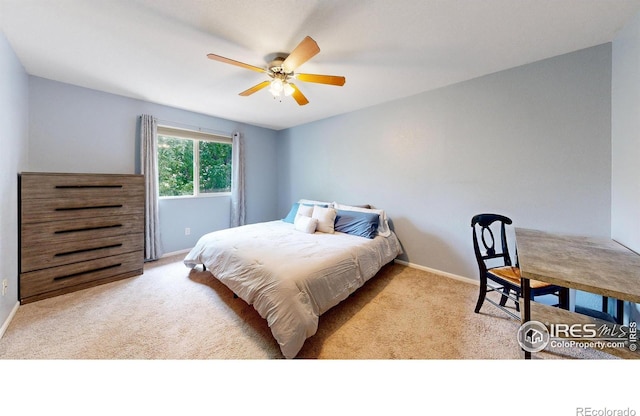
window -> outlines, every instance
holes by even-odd
[[[201,196],[226,195],[231,191],[232,147],[231,139],[227,137],[176,129],[162,126],[157,127],[158,152],[159,197]]]

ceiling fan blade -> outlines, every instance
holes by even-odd
[[[292,86],[294,90],[292,94],[292,96],[300,106],[302,106],[308,104],[309,102],[308,100],[297,87],[295,84],[290,83],[288,84]]]
[[[241,96],[248,96],[266,87],[270,84],[270,81],[264,81],[244,91],[239,94]]]
[[[296,78],[301,81],[332,85],[337,86],[344,86],[346,79],[342,76],[325,75],[309,74],[296,74]]]
[[[217,55],[211,53],[206,56],[210,59],[229,64],[237,66],[248,69],[258,72],[265,73],[266,71],[265,69],[244,63],[227,58]]]
[[[302,40],[284,61],[282,65],[283,70],[288,73],[293,72],[298,67],[320,52],[320,49],[315,41],[311,37],[307,36]]]

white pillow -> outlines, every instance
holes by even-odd
[[[318,220],[317,231],[333,234],[335,232],[334,228],[336,215],[336,210],[332,208],[325,208],[317,205],[313,207],[312,219],[313,218]]]
[[[361,212],[376,213],[379,215],[379,221],[378,230],[377,234],[384,237],[387,237],[391,235],[391,232],[388,223],[386,213],[384,210],[376,209],[370,209],[352,206],[340,204],[334,201],[333,205],[336,209],[341,210],[345,210]]]
[[[296,230],[311,234],[315,232],[318,224],[318,220],[310,217],[298,215],[295,219],[294,226]]]
[[[296,216],[300,216],[311,217],[313,212],[314,206],[310,205],[304,205],[300,203]]]

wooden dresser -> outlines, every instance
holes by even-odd
[[[142,274],[144,259],[144,180],[142,175],[45,173],[29,173],[19,174],[20,251],[19,258],[19,300],[23,304],[125,278]]]

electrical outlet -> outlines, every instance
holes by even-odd
[[[185,228],[185,235],[190,235],[190,228]]]
[[[3,279],[2,282],[2,296],[5,296],[7,294],[8,288],[8,281],[7,279]]]

